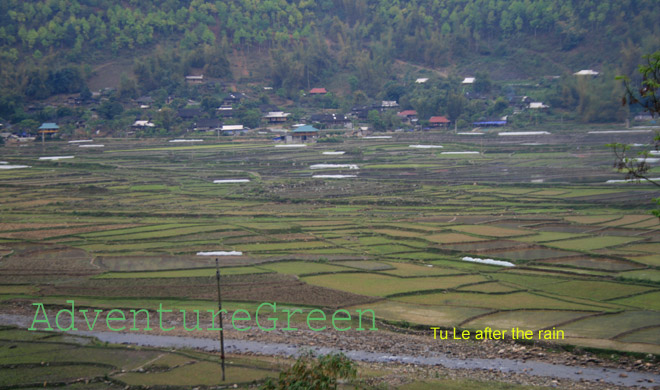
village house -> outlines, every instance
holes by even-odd
[[[347,128],[352,128],[352,122],[347,116],[343,114],[326,113],[315,114],[311,115],[310,122],[322,124],[326,126],[339,126]]]
[[[186,83],[189,84],[193,85],[196,84],[202,84],[204,81],[204,76],[202,75],[189,75],[185,77]]]
[[[138,129],[152,128],[156,126],[148,120],[136,120],[132,126],[133,128]]]
[[[599,72],[589,69],[585,69],[587,70],[581,70],[577,72],[574,73],[574,75],[579,76],[591,76],[595,77],[599,75]]]
[[[225,97],[224,98],[222,104],[224,106],[232,106],[233,104],[237,104],[241,102],[241,100],[242,100],[246,99],[246,95],[242,93],[230,93]]]
[[[383,111],[390,109],[395,109],[399,107],[399,105],[397,101],[382,101],[380,107],[382,112]]]
[[[370,105],[362,106],[354,106],[351,110],[351,116],[361,119],[367,119],[369,111],[375,110],[379,112],[383,112],[389,110],[398,109],[399,105],[397,101],[382,101],[379,103],[374,103]]]
[[[218,119],[211,118],[211,119],[202,118],[202,119],[197,120],[193,128],[196,131],[217,131],[221,130],[222,124]]]
[[[417,114],[418,113],[414,110],[405,110],[398,113],[396,115],[404,121],[406,121],[410,123],[414,123],[418,121]]]
[[[247,132],[247,129],[242,125],[223,125],[221,128],[222,134],[226,136],[233,135],[243,134]]]
[[[323,95],[327,94],[327,90],[324,88],[312,88],[309,92],[310,95]]]
[[[474,122],[473,123],[474,126],[481,127],[499,127],[506,126],[507,124],[507,118],[505,115],[504,117],[498,118],[489,118]]]
[[[280,111],[271,111],[273,112],[268,112],[264,117],[268,122],[269,123],[281,123],[286,122],[288,118],[291,114]]]
[[[533,109],[545,109],[550,107],[541,102],[530,102],[528,108]]]
[[[136,102],[140,108],[144,109],[148,109],[154,102],[153,98],[149,96],[143,96],[136,99]]]
[[[54,134],[58,133],[59,129],[59,127],[56,123],[46,122],[39,127],[37,132],[43,136],[48,135],[52,136]]]
[[[465,77],[463,81],[462,80],[462,84],[469,85],[474,84],[475,81],[475,77]]]
[[[181,109],[178,111],[178,115],[181,119],[186,120],[192,120],[200,117],[204,114],[203,113],[200,109],[192,108],[184,108],[186,109]]]
[[[233,107],[229,106],[222,106],[217,109],[218,114],[223,118],[233,118],[234,114],[234,112]]]
[[[297,143],[314,140],[318,138],[318,129],[310,125],[304,125],[294,129],[290,134],[287,134],[286,139],[287,143]]]
[[[439,127],[444,128],[448,128],[451,122],[451,121],[444,116],[432,116],[429,120],[430,127],[438,128]]]

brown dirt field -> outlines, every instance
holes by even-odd
[[[373,297],[368,297],[306,284],[294,276],[269,274],[267,275],[240,275],[224,277],[222,281],[223,291],[223,299],[231,301],[277,302],[334,308],[361,304],[376,301]],[[88,280],[66,284],[48,285],[41,288],[40,294],[46,296],[76,296],[152,298],[200,299],[217,300],[217,290],[214,278],[177,278],[176,280],[168,279],[118,279],[108,280],[104,279]]]
[[[0,231],[4,232],[5,231],[26,230],[43,229],[63,227],[72,227],[84,225],[89,225],[86,223],[0,223]]]
[[[318,239],[312,235],[301,233],[293,233],[291,234],[279,234],[263,236],[248,236],[232,238],[222,241],[226,244],[253,243],[274,242],[283,241],[281,242],[298,241],[312,241]]]
[[[94,232],[99,231],[117,229],[143,226],[139,224],[121,224],[117,225],[113,225],[91,226],[76,228],[50,229],[4,233],[0,233],[0,237],[5,238],[14,238],[30,240],[37,240],[60,236]]]
[[[73,275],[84,274],[92,274],[100,272],[99,268],[89,263],[93,257],[83,250],[69,247],[62,245],[43,245],[23,243],[19,244],[10,244],[5,244],[6,247],[13,249],[15,253],[3,260],[0,264],[0,269],[3,275],[10,274],[30,275],[57,274]]]

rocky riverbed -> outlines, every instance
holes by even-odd
[[[395,385],[418,379],[451,378],[468,378],[488,381],[493,380],[512,383],[551,386],[566,389],[660,388],[660,366],[655,357],[650,355],[643,358],[623,355],[601,356],[579,350],[568,352],[551,344],[518,344],[510,340],[434,340],[432,331],[403,331],[379,323],[379,331],[345,331],[326,330],[319,332],[308,330],[284,331],[280,329],[266,332],[253,325],[250,331],[238,331],[225,325],[226,352],[250,355],[294,355],[307,348],[322,353],[342,351],[352,358],[372,367],[382,367],[391,374],[373,379]],[[214,350],[218,349],[217,332],[201,331],[186,332],[176,319],[164,317],[164,326],[175,326],[174,330],[165,332],[153,323],[149,332],[110,332],[100,320],[93,332],[80,332],[109,342],[132,343],[166,347],[176,346]],[[1,307],[0,324],[29,327],[34,317],[34,308],[18,301]],[[79,329],[85,320],[81,317],[75,320]],[[48,310],[48,316],[53,320],[56,310]],[[147,324],[139,321],[141,329]],[[166,344],[171,341],[180,344]]]

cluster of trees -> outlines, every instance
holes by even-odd
[[[427,56],[430,61],[445,50],[460,48],[466,38],[471,41],[489,37],[510,37],[517,34],[534,35],[541,33],[556,34],[567,48],[575,45],[589,33],[599,33],[619,38],[640,37],[629,26],[657,28],[660,11],[655,0],[604,0],[600,1],[544,0],[417,0],[410,2],[395,0],[312,0],[218,1],[194,0],[175,1],[131,0],[119,3],[109,0],[5,0],[0,6],[0,45],[8,48],[16,46],[20,51],[46,51],[53,47],[69,47],[78,54],[89,48],[110,49],[116,52],[125,48],[132,49],[146,45],[175,33],[182,34],[181,45],[188,47],[203,43],[213,45],[218,39],[231,44],[245,46],[275,45],[308,38],[315,28],[320,28],[333,40],[340,32],[343,40],[390,41],[396,49],[414,56]],[[420,54],[419,47],[426,48]]]
[[[536,36],[565,50],[575,47],[589,34],[614,47],[658,46],[660,5],[656,0],[585,1],[561,0],[347,0],[266,0],[260,1],[154,0],[5,0],[0,3],[0,63],[8,65],[0,67],[0,117],[10,118],[23,101],[46,98],[52,94],[85,91],[84,79],[92,72],[86,65],[115,54],[135,55],[134,79],[127,77],[122,80],[118,98],[133,98],[141,94],[167,95],[184,88],[182,78],[193,68],[201,69],[208,77],[230,77],[228,53],[233,50],[258,54],[268,70],[264,75],[283,96],[295,98],[310,87],[322,85],[339,73],[347,73],[354,105],[375,98],[402,99],[405,106],[415,108],[423,118],[444,112],[452,119],[469,118],[485,108],[488,115],[500,114],[502,104],[482,107],[481,103],[463,100],[461,90],[452,79],[417,87],[414,91],[401,92],[402,85],[392,85],[395,60],[402,59],[430,66],[448,65],[475,52],[485,55],[497,55],[497,48],[522,46]],[[567,80],[556,93],[557,107],[578,107],[581,120],[591,121],[603,111],[598,105],[604,95],[616,94],[610,85]],[[478,77],[473,89],[479,93],[489,93],[492,86],[487,76]],[[326,108],[345,105],[334,96],[321,103]],[[632,51],[622,59],[624,69],[630,59],[640,57]],[[396,125],[392,118],[378,118],[387,126]],[[611,114],[619,119],[621,111]]]

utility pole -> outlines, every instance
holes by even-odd
[[[221,295],[220,278],[220,272],[218,258],[216,258],[216,274],[218,297],[219,318],[220,332],[219,330],[220,339],[221,364],[222,376],[222,381],[225,382],[225,363],[224,340],[223,328],[222,313]]]

